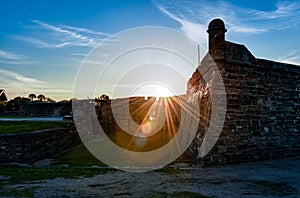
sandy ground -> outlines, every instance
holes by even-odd
[[[29,184],[13,185],[18,188],[27,187],[34,187],[35,197],[296,197],[300,197],[300,157],[293,158],[279,159],[267,161],[204,168],[193,168],[167,169],[159,171],[154,171],[142,173],[134,173],[119,171],[97,175],[91,178],[68,179],[58,178],[51,180],[45,180]]]

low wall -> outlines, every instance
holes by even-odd
[[[21,115],[40,116],[62,116],[71,114],[72,108],[72,104],[67,102],[55,102],[51,103],[45,102],[27,102],[29,103],[24,103],[20,104],[20,113]]]
[[[74,127],[68,128],[62,128],[45,130],[27,133],[11,134],[4,134],[0,135],[0,163],[8,163],[13,162],[24,163],[24,162],[28,163],[47,158],[51,157],[66,150],[79,145],[81,141]]]

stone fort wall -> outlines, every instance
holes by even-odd
[[[222,76],[226,92],[227,104],[225,122],[220,136],[216,144],[213,148],[206,156],[202,157],[197,152],[202,141],[202,137],[207,131],[209,123],[203,123],[206,125],[199,128],[198,135],[190,149],[191,149],[197,162],[209,165],[212,164],[224,164],[260,160],[299,155],[300,153],[300,67],[298,66],[259,59],[255,58],[247,49],[245,46],[228,42],[224,40],[215,45],[209,46],[209,53],[211,57],[206,57],[199,67],[208,66],[212,60],[216,64]],[[200,106],[210,106],[210,100],[204,99],[211,97],[218,92],[218,84],[214,84],[214,79],[209,87],[202,76],[207,74],[196,71],[189,82],[189,90],[194,93],[198,93]],[[215,38],[226,32],[224,25],[220,25],[220,21],[213,20],[210,25],[217,29],[216,36],[210,35],[211,38]],[[210,113],[209,107],[206,112],[205,117],[209,119]],[[213,70],[207,70],[206,72],[211,73],[213,79]]]

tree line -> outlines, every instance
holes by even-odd
[[[27,96],[29,97],[24,97],[18,96],[6,102],[5,101],[1,101],[0,104],[0,113],[4,112],[5,110],[10,111],[18,111],[20,108],[20,104],[28,102],[56,102],[56,101],[42,94],[37,95],[33,93],[32,93]],[[96,98],[95,97],[95,101],[98,100],[102,100],[109,101],[110,99],[108,95],[104,94],[103,94]],[[72,100],[72,99],[70,100],[62,100],[57,102],[71,102]]]
[[[44,96],[46,95],[41,94],[37,95],[32,93],[27,96],[29,97],[24,97],[18,96],[6,102],[4,101],[0,102],[0,113],[4,112],[5,110],[8,111],[18,111],[20,108],[20,104],[28,102],[56,102],[56,101],[49,97]],[[61,102],[71,102],[71,100],[61,100],[63,101],[58,101]]]
[[[50,102],[54,102],[56,101],[50,98],[45,96],[46,95],[41,94],[37,95],[33,93],[29,94],[28,97],[29,99],[30,97],[31,101],[35,101],[33,100],[36,99],[39,101],[44,102],[42,101]]]

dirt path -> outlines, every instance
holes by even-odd
[[[51,180],[45,180],[30,184],[17,185],[13,186],[18,188],[27,187],[34,188],[34,196],[37,197],[283,197],[300,197],[300,157],[295,158],[290,158],[234,165],[230,165],[218,167],[178,169],[167,169],[142,173],[133,173],[118,171],[111,173],[100,174],[91,178],[68,179],[58,178]]]

